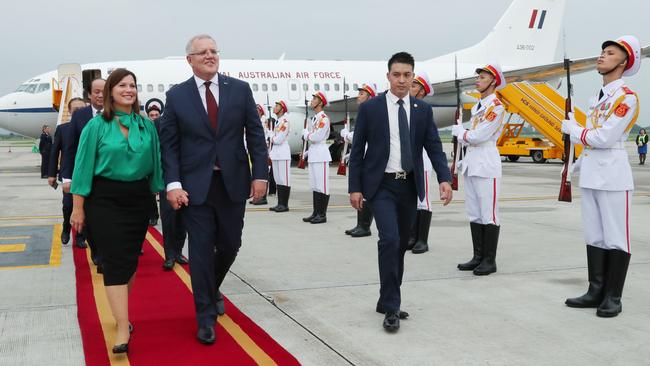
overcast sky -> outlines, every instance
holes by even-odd
[[[384,60],[397,50],[408,50],[419,60],[429,59],[479,42],[491,30],[512,0],[468,1],[431,0],[394,2],[363,0],[300,1],[296,0],[272,1],[159,0],[153,1],[22,0],[2,3],[0,11],[0,42],[2,49],[0,80],[0,96],[11,92],[22,82],[33,76],[56,68],[58,64],[68,62],[85,63],[107,61],[149,59],[184,54],[184,46],[188,38],[197,33],[210,33],[218,40],[223,59],[234,58],[275,59],[285,52],[288,59],[325,59]],[[567,0],[564,22],[566,27],[568,56],[574,59],[599,54],[602,40],[625,34],[635,34],[644,46],[650,44],[650,3],[646,0]],[[596,72],[574,77],[575,102],[584,108],[589,97],[597,93],[601,79]],[[641,73],[627,81],[629,86],[640,94],[640,100],[650,100],[650,60],[644,62]],[[650,125],[650,108],[642,108],[639,125]]]

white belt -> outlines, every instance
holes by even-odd
[[[607,149],[616,150],[624,150],[625,148],[625,142],[621,141],[617,141],[619,142],[616,142],[612,145],[606,148],[602,148],[603,150]],[[586,146],[587,149],[594,149],[594,148],[590,146]]]
[[[469,148],[478,147],[495,147],[496,149],[496,142],[492,140],[488,140],[479,144],[473,144],[468,146]]]

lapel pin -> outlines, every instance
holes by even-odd
[[[416,104],[414,104],[414,108],[417,108],[419,106]]]

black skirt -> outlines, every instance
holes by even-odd
[[[101,258],[103,269],[104,286],[127,284],[130,278],[135,274],[141,249],[148,227],[148,219],[152,196],[147,179],[130,182],[117,181],[97,176],[93,180],[91,194],[86,198],[85,209],[86,213],[87,227]]]

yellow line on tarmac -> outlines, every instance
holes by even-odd
[[[38,219],[60,219],[63,217],[60,215],[43,215],[39,216],[14,216],[0,217],[0,220],[5,221],[25,220]]]
[[[62,249],[61,251],[62,243],[60,238],[62,231],[62,224],[56,224],[53,228],[50,257],[49,266],[59,266],[61,262],[61,255]]]
[[[0,253],[10,253],[21,252],[25,251],[26,245],[27,244],[21,243],[16,243],[14,244],[0,244]]]
[[[114,344],[117,328],[114,318],[112,314],[103,283],[103,277],[96,272],[96,267],[92,262],[89,248],[86,251],[86,258],[88,262],[93,289],[93,293],[100,322],[110,363],[113,366],[130,366],[127,354],[119,354],[117,355],[112,353],[112,348]]]
[[[250,357],[259,365],[277,365],[274,360],[251,339],[241,327],[226,314],[219,316],[217,320]],[[174,271],[184,283],[192,294],[191,280],[189,275],[185,269],[179,265],[174,267]],[[147,233],[146,238],[159,255],[164,259],[164,250],[161,244],[149,233]]]
[[[7,236],[5,237],[0,237],[0,240],[15,240],[28,239],[32,237],[30,236]]]

